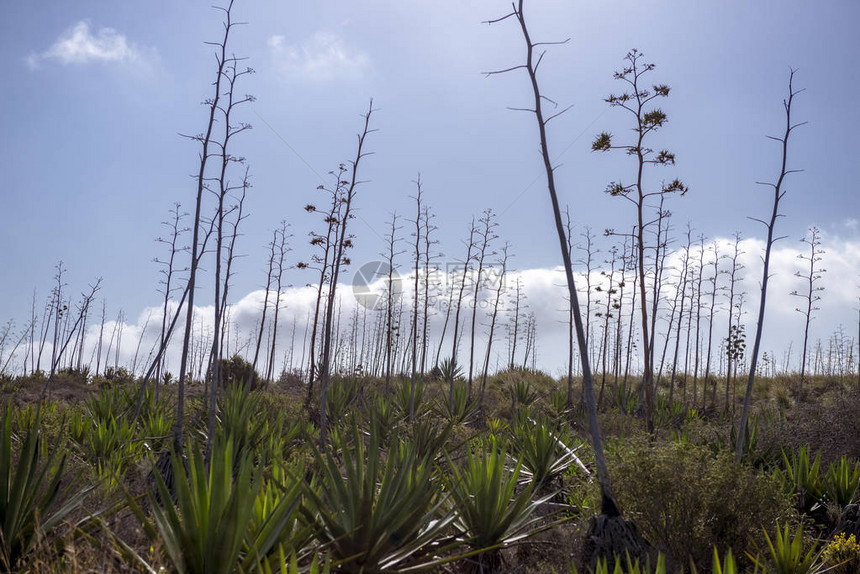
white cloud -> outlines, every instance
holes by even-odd
[[[137,64],[143,63],[145,59],[142,51],[134,45],[130,44],[125,36],[114,29],[106,27],[98,30],[95,34],[90,31],[90,24],[83,19],[67,30],[46,50],[40,53],[33,53],[26,59],[32,70],[38,68],[42,62],[49,61],[58,63],[62,65],[83,65],[93,63],[104,63]]]
[[[352,79],[361,77],[371,66],[370,58],[362,52],[351,50],[337,34],[318,30],[313,36],[299,46],[288,44],[284,36],[276,35],[269,38],[268,42],[275,68],[283,75],[291,79],[295,79],[323,83],[346,78]]]

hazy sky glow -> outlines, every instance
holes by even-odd
[[[677,167],[651,172],[649,186],[680,176],[691,190],[671,203],[677,248],[687,223],[711,240],[742,232],[748,243],[747,311],[758,305],[755,247],[764,230],[747,217],[767,217],[771,196],[757,181],[772,181],[778,174],[779,147],[764,136],[782,134],[789,68],[797,68],[795,119],[810,122],[795,132],[789,166],[805,170],[789,178],[782,218],[777,225],[785,261],[773,286],[773,325],[766,349],[779,351],[802,336],[791,266],[807,227],[817,225],[824,232],[827,304],[812,329],[824,340],[842,323],[855,334],[860,263],[860,161],[855,140],[860,123],[857,25],[860,3],[853,1],[668,2],[532,0],[525,6],[535,40],[572,40],[549,50],[541,68],[544,93],[571,110],[551,123],[550,134],[562,203],[569,204],[577,235],[586,224],[599,235],[606,228],[628,229],[634,219],[627,203],[602,193],[608,181],[632,179],[633,164],[620,153],[594,155],[590,141],[602,130],[624,137],[630,124],[622,111],[608,108],[602,98],[623,88],[611,77],[632,47],[658,66],[649,80],[672,86],[671,96],[660,103],[670,121],[652,142],[676,152]],[[529,86],[523,73],[486,78],[482,73],[523,63],[523,45],[514,21],[488,26],[481,22],[507,13],[509,2],[482,0],[441,4],[390,0],[295,2],[235,2],[235,18],[248,23],[237,29],[230,48],[256,70],[238,89],[258,99],[240,113],[255,128],[236,138],[234,152],[248,159],[252,181],[233,290],[239,303],[265,283],[266,244],[281,219],[292,225],[291,265],[308,257],[307,232],[320,222],[301,208],[319,200],[319,178],[353,156],[355,137],[371,96],[377,109],[362,175],[352,259],[358,264],[377,258],[391,211],[412,218],[414,181],[420,171],[446,259],[459,258],[470,217],[492,207],[499,215],[499,235],[511,242],[516,270],[553,269],[560,261],[532,115],[506,109],[529,106]],[[110,317],[121,308],[133,319],[156,305],[161,224],[174,200],[193,210],[198,145],[180,136],[203,130],[215,63],[208,41],[220,38],[220,15],[205,2],[81,2],[54,2],[49,9],[18,0],[0,3],[0,50],[7,65],[0,88],[0,208],[5,216],[0,227],[0,321],[26,322],[34,287],[41,308],[58,260],[66,263],[69,292],[78,293],[100,275]],[[553,371],[565,362],[553,313],[564,305],[552,296],[529,301],[537,309],[540,364]],[[291,269],[286,279],[297,288],[313,280],[312,274]],[[601,261],[609,246],[600,238]]]

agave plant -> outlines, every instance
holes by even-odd
[[[449,357],[442,360],[438,366],[439,374],[442,380],[447,381],[455,381],[463,378],[463,370],[456,360]]]
[[[368,410],[368,422],[375,430],[380,438],[385,442],[400,421],[400,414],[389,399],[382,395],[377,395],[370,403]]]
[[[420,420],[412,424],[410,431],[411,437],[410,442],[414,447],[419,458],[429,458],[436,461],[440,456],[453,429],[453,425],[451,422],[439,423],[428,420]]]
[[[495,417],[488,417],[485,422],[487,430],[487,434],[496,437],[500,437],[509,427],[508,423],[502,419]]]
[[[246,452],[252,451],[262,440],[268,418],[264,416],[259,416],[263,408],[259,394],[247,394],[246,388],[238,384],[231,384],[226,389],[219,402],[218,417],[218,435],[231,441],[237,455],[236,462],[240,460]]]
[[[137,421],[139,437],[144,441],[151,451],[159,452],[165,449],[173,428],[175,419],[175,406],[170,403],[166,396],[156,397],[156,390],[152,387],[146,387],[141,402],[140,415]]]
[[[174,410],[167,396],[160,394],[154,386],[147,385],[143,390],[143,396],[138,396],[136,400],[129,393],[129,401],[140,401],[140,413],[167,412]],[[164,373],[163,380],[163,385],[171,385],[173,376],[169,373]],[[135,402],[135,410],[137,410],[137,406]]]
[[[108,486],[115,486],[128,463],[136,459],[141,453],[142,443],[135,440],[135,432],[128,416],[116,416],[109,414],[96,416],[92,410],[74,411],[69,420],[69,434],[81,454],[95,469],[99,477],[107,481]]]
[[[516,412],[521,407],[529,407],[538,399],[538,393],[533,390],[530,383],[521,379],[517,379],[507,391],[512,403],[512,412]]]
[[[37,428],[43,431],[50,420],[55,421],[61,420],[57,417],[58,411],[58,406],[56,402],[45,401],[36,404],[30,403],[18,408],[12,409],[14,416],[14,425],[19,429],[27,429],[32,428],[37,418],[41,423]],[[54,436],[61,433],[43,433],[44,436]]]
[[[628,552],[623,558],[619,556],[612,560],[608,560],[604,558],[598,559],[592,574],[667,574],[665,558],[663,554],[659,553],[657,559],[656,566],[652,569],[650,559],[646,558],[645,562],[640,562],[639,558],[632,559]],[[614,567],[610,567],[610,563],[614,563]],[[576,567],[572,569],[576,573]]]
[[[288,560],[283,546],[279,546],[277,560],[277,566],[273,566],[268,562],[263,562],[260,569],[263,574],[329,574],[331,570],[331,561],[326,559],[321,562],[319,556],[315,555],[307,568],[300,569],[298,561],[295,552],[291,553]]]
[[[860,463],[851,460],[843,455],[838,462],[831,464],[823,480],[823,491],[828,500],[844,508],[846,506],[852,503],[860,487]]]
[[[556,420],[561,420],[567,417],[570,410],[570,406],[567,401],[567,393],[565,389],[556,389],[549,394],[549,406],[552,417]]]
[[[86,409],[95,420],[106,420],[110,418],[120,417],[126,414],[133,404],[134,400],[129,390],[116,387],[101,388],[97,394],[86,401]]]
[[[264,417],[258,432],[259,439],[254,450],[255,458],[262,464],[273,462],[277,463],[288,458],[293,450],[309,441],[313,441],[314,428],[312,423],[299,419],[294,419],[287,424],[285,413],[280,410],[275,414]]]
[[[729,548],[721,562],[717,548],[715,546],[714,550],[712,570],[714,574],[737,574],[738,570],[732,551]],[[759,569],[757,565],[756,572]]]
[[[128,495],[128,503],[150,540],[163,548],[174,570],[182,574],[224,574],[248,571],[255,567],[280,543],[289,543],[286,539],[292,534],[302,496],[301,483],[297,480],[287,481],[277,496],[267,489],[260,467],[255,468],[250,456],[239,454],[238,463],[234,465],[235,448],[231,439],[217,437],[208,466],[199,450],[189,449],[187,472],[180,456],[173,456],[173,470],[175,478],[175,503],[161,476],[155,473],[161,505],[152,497],[152,519],[148,518],[134,499]],[[147,562],[124,545],[125,554],[152,573]]]
[[[561,476],[573,465],[577,465],[588,474],[587,469],[575,454],[575,449],[567,445],[567,437],[554,431],[548,421],[540,417],[533,419],[526,416],[518,416],[511,429],[511,443],[514,455],[523,468],[522,474],[534,484],[535,490],[539,490]]]
[[[276,462],[271,467],[271,475],[263,484],[254,502],[251,519],[251,530],[255,531],[260,529],[270,518],[284,501],[294,499],[301,503],[301,494],[299,490],[303,488],[300,477],[304,474],[303,468],[294,468],[288,471],[284,463]],[[282,527],[277,539],[278,553],[272,552],[262,563],[271,566],[276,565],[281,569],[284,565],[283,555],[285,543],[290,549],[293,558],[304,549],[309,548],[316,528],[315,524],[308,524],[300,520],[301,516],[300,508],[295,506],[287,521]]]
[[[38,409],[28,419],[26,427],[20,429],[21,445],[17,460],[13,460],[12,406],[8,404],[3,408],[0,426],[0,571],[8,572],[16,571],[21,562],[34,548],[37,542],[50,537],[58,526],[79,506],[92,487],[80,490],[69,480],[63,489],[61,483],[66,465],[66,456],[58,456],[58,444],[44,459],[40,426],[42,417]]]
[[[357,425],[352,424],[350,445],[341,444],[341,465],[330,452],[315,452],[319,481],[317,488],[307,488],[308,503],[305,510],[306,521],[319,523],[318,540],[330,554],[339,571],[350,573],[396,572],[407,569],[413,571],[438,567],[445,560],[435,557],[443,550],[437,546],[443,532],[453,520],[453,516],[442,512],[443,500],[431,458],[419,454],[414,444],[400,442],[388,450],[385,462],[381,462],[380,436],[372,429],[366,447]],[[346,439],[332,435],[333,443],[343,443]]]
[[[102,388],[98,394],[86,401],[83,410],[74,409],[69,421],[69,434],[80,453],[95,469],[99,477],[106,480],[109,487],[116,485],[128,463],[136,460],[141,456],[143,443],[137,440],[134,424],[131,413],[133,398],[130,392],[117,388]]]
[[[765,559],[748,555],[753,561],[757,568],[761,567],[769,574],[816,574],[827,570],[820,559],[822,552],[814,547],[804,550],[804,538],[802,526],[799,525],[793,537],[787,524],[782,532],[778,523],[775,536],[772,540],[767,532],[764,532],[767,544],[767,555]]]
[[[412,381],[406,378],[402,379],[396,388],[393,397],[394,404],[400,416],[404,418],[408,416],[410,411],[410,403],[413,404],[414,417],[420,417],[427,409],[427,405],[425,401],[424,402],[426,386],[420,377],[415,381],[414,396],[414,401],[412,394]]]
[[[686,408],[683,403],[676,401],[670,401],[668,396],[658,394],[654,424],[657,428],[678,427],[686,419]]]
[[[742,457],[742,461],[759,469],[765,469],[778,464],[780,457],[779,452],[771,445],[760,445],[758,440],[759,436],[760,420],[759,416],[750,416],[748,424],[745,428],[744,434],[745,436]],[[733,423],[730,431],[729,444],[733,445],[737,443],[737,430]],[[763,422],[767,425],[773,420],[767,411],[763,411],[759,414],[764,418]]]
[[[140,420],[140,431],[145,442],[149,449],[155,452],[160,452],[165,448],[169,440],[171,432],[173,428],[175,418],[171,413],[159,411],[145,413]]]
[[[615,390],[614,399],[614,404],[620,411],[629,416],[633,415],[638,407],[639,401],[638,393],[632,388],[625,384],[626,385],[618,385]]]
[[[776,471],[777,476],[781,481],[786,491],[797,496],[798,500],[798,505],[803,512],[809,512],[820,503],[823,492],[822,480],[820,476],[820,452],[814,459],[810,459],[810,453],[808,447],[801,447],[798,451],[789,456],[784,450],[782,454],[784,468]]]
[[[460,384],[455,384],[452,388],[451,393],[449,397],[437,399],[435,407],[438,413],[452,423],[456,424],[460,424],[465,422],[472,418],[478,411],[480,404],[476,401],[470,401],[468,388],[464,385]]]
[[[343,418],[347,413],[349,409],[358,399],[360,394],[360,390],[357,379],[351,378],[333,378],[327,390],[326,398],[327,406],[328,420],[333,421],[337,421]]]
[[[468,451],[465,463],[462,468],[449,460],[449,478],[447,482],[456,515],[454,525],[463,541],[478,554],[475,558],[477,570],[488,572],[500,571],[501,565],[500,550],[537,533],[550,526],[539,527],[537,518],[533,518],[534,511],[551,497],[534,500],[533,496],[534,490],[531,484],[516,492],[522,466],[519,462],[512,471],[506,468],[503,450],[497,443],[496,448],[490,448],[477,454]]]

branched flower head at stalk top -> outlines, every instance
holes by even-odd
[[[623,93],[617,96],[615,94],[611,94],[604,100],[608,103],[612,105],[619,105],[628,101],[633,97],[627,93]]]
[[[676,178],[669,185],[664,185],[662,189],[662,193],[680,192],[681,195],[683,195],[688,191],[688,187]]]
[[[611,147],[611,134],[607,132],[603,132],[598,135],[592,144],[592,151],[608,151]]]
[[[629,192],[630,190],[629,186],[625,186],[618,182],[611,182],[604,191],[613,197],[616,196],[623,195]]]
[[[645,127],[653,128],[662,127],[667,120],[665,112],[658,108],[648,112],[644,116],[642,122]]]
[[[656,95],[667,97],[670,91],[670,87],[664,84],[660,85],[656,85],[652,87]]]
[[[661,150],[655,158],[654,162],[661,165],[675,165],[675,154],[670,152],[667,150]]]

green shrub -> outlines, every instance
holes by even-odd
[[[790,500],[782,491],[780,484],[771,477],[758,474],[748,466],[736,464],[729,452],[712,453],[706,446],[675,442],[654,447],[643,440],[629,440],[613,449],[616,455],[609,460],[615,493],[623,509],[633,517],[647,539],[656,547],[666,547],[670,556],[681,563],[686,563],[691,558],[700,568],[711,566],[714,546],[722,550],[732,548],[741,557],[751,541],[762,540],[762,527],[770,529],[779,521],[793,518],[794,514]]]
[[[98,375],[93,378],[93,383],[100,387],[111,387],[132,384],[135,382],[135,378],[134,374],[129,372],[125,367],[106,367],[103,375],[99,376]]]
[[[261,386],[261,379],[253,367],[253,365],[238,355],[234,355],[231,359],[221,359],[219,365],[221,376],[221,380],[225,386],[234,385],[244,387],[250,383],[250,390],[255,390]]]

